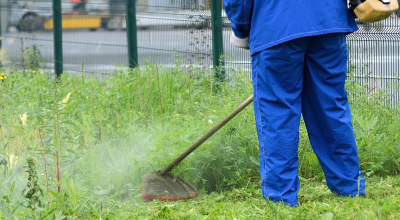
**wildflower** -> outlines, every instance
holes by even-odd
[[[40,75],[43,75],[43,72],[40,72]]]
[[[87,99],[90,97],[86,96],[86,100]]]
[[[27,126],[27,120],[28,116],[25,112],[22,116],[20,114],[20,118],[22,122],[23,127],[24,126]]]
[[[0,76],[4,76],[4,73],[1,73]]]
[[[216,112],[216,110],[213,110],[213,112]]]
[[[87,192],[83,192],[84,196],[86,193]]]
[[[66,99],[65,97],[62,101],[63,104],[66,104],[68,101],[71,94],[71,92],[69,92],[66,97]]]
[[[208,121],[211,125],[213,122],[212,120],[208,120]]]
[[[200,112],[200,115],[202,115],[202,112]]]
[[[31,72],[34,74],[37,72],[34,70]]]
[[[29,103],[29,107],[33,106],[31,105],[33,104]]]
[[[204,121],[205,121],[204,117],[203,120]]]
[[[176,114],[177,117],[179,114]]]
[[[0,78],[1,81],[4,82],[4,80],[8,77],[1,75]]]
[[[198,102],[195,102],[195,104],[198,104]]]

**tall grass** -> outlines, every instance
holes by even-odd
[[[139,69],[113,71],[106,81],[64,73],[57,88],[54,81],[48,79],[47,73],[24,74],[14,71],[0,86],[0,160],[4,158],[7,162],[0,177],[1,193],[7,196],[9,202],[2,201],[0,207],[3,213],[11,213],[23,203],[14,201],[23,201],[20,195],[26,185],[25,160],[28,156],[34,158],[39,176],[39,184],[46,188],[46,176],[50,193],[46,194],[44,199],[50,202],[48,210],[61,210],[64,215],[73,215],[91,207],[85,195],[99,196],[97,203],[108,202],[113,199],[125,199],[139,196],[141,189],[141,177],[144,173],[157,171],[163,168],[252,93],[251,81],[246,73],[240,72],[234,77],[222,82],[214,80],[208,73],[196,68],[187,75],[179,64],[169,69],[149,64]],[[252,106],[249,106],[180,164],[173,172],[193,183],[203,192],[230,190],[239,187],[259,186],[258,145]],[[368,176],[397,174],[400,169],[400,128],[399,109],[392,108],[384,102],[386,96],[382,93],[367,94],[364,88],[350,78],[347,84],[348,92],[355,95],[350,97],[354,125],[360,157],[361,170]],[[303,181],[323,178],[323,173],[309,144],[305,125],[301,122],[299,149],[299,175]],[[57,155],[60,155],[61,179],[57,177]],[[24,112],[28,115],[24,123]]]

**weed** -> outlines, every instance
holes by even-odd
[[[23,47],[23,38],[21,38],[21,48],[22,52],[20,56],[21,58],[21,66],[24,72],[27,70],[29,71],[27,72],[32,72],[33,74],[36,72],[37,68],[41,66],[43,62],[43,58],[39,49],[38,50],[38,46],[34,44],[31,46],[24,49],[22,49]]]
[[[51,218],[80,216],[78,218],[136,218],[162,215],[166,218],[180,218],[185,215],[193,217],[209,215],[219,216],[230,207],[236,206],[223,197],[228,194],[214,194],[201,198],[212,204],[213,208],[200,204],[199,210],[190,202],[185,206],[166,207],[163,211],[163,206],[157,203],[147,205],[140,202],[141,177],[144,173],[153,172],[163,168],[252,93],[251,83],[247,73],[239,72],[235,77],[226,77],[224,82],[213,81],[209,71],[193,67],[190,78],[182,65],[177,61],[175,68],[163,68],[149,64],[138,69],[124,70],[111,74],[109,79],[101,81],[94,78],[64,74],[59,83],[47,79],[46,73],[30,76],[20,73],[11,74],[1,83],[0,106],[0,156],[7,161],[7,172],[0,176],[0,191],[3,197],[0,203],[0,211],[16,218],[25,219],[33,215],[31,210],[22,206],[24,199],[19,196],[25,187],[26,177],[21,174],[27,157],[32,157],[37,164],[38,179],[37,184],[48,189],[42,200],[48,204],[36,216]],[[204,194],[208,192],[224,192],[233,190],[229,198],[239,204],[241,198],[249,204],[243,211],[246,215],[233,212],[232,217],[259,215],[280,215],[282,219],[288,217],[290,211],[263,201],[259,187],[258,143],[252,107],[250,105],[239,114],[172,171],[191,182]],[[347,85],[353,116],[353,121],[359,152],[361,170],[370,178],[395,174],[400,171],[400,143],[399,109],[387,104],[388,100],[384,93],[372,93],[353,81],[348,80]],[[320,204],[332,200],[342,211],[338,215],[343,217],[347,203],[333,198],[326,189],[321,187],[322,171],[311,148],[303,121],[301,121],[299,131],[299,175],[304,183],[316,192],[302,195],[303,211],[313,210],[312,219],[332,210],[322,207],[316,208],[311,200],[319,199]],[[306,218],[306,214],[291,213],[292,218]],[[390,215],[386,208],[377,210],[384,216]],[[180,209],[194,210],[185,214]],[[25,126],[18,115],[24,116]],[[219,208],[220,202],[228,203]],[[385,203],[389,208],[397,206]],[[394,188],[396,183],[389,182]],[[218,204],[209,200],[218,200]],[[355,204],[348,204],[353,209]],[[370,213],[364,216],[374,216]]]
[[[49,188],[48,177],[47,162],[45,154],[45,150],[42,137],[41,134],[41,129],[39,129],[39,135],[40,141],[42,148],[43,152],[44,166],[45,175],[46,181],[46,185],[47,193],[49,193]]]
[[[25,197],[28,201],[27,207],[31,209],[31,210],[35,210],[36,208],[41,207],[43,206],[43,202],[41,201],[40,197],[43,196],[43,192],[38,183],[38,179],[34,161],[30,156],[28,159],[27,157],[27,163],[28,165],[27,170],[28,176],[27,189],[23,191],[24,194],[26,190],[26,192]]]

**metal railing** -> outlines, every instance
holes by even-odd
[[[251,73],[250,56],[249,51],[232,47],[229,42],[230,24],[221,6],[222,0],[135,0],[90,0],[82,7],[66,0],[32,0],[33,2],[14,0],[2,0],[0,4],[2,47],[8,49],[8,60],[19,69],[31,66],[53,70],[81,71],[84,63],[85,73],[108,74],[115,69],[132,67],[149,62],[165,66],[173,66],[177,63],[188,66],[194,65],[209,69],[221,64],[227,66],[227,75],[240,69]],[[400,62],[400,11],[396,11],[389,19],[376,23],[358,23],[360,30],[347,36],[349,48],[349,70],[361,84],[368,84],[368,89],[371,93],[379,89],[385,89],[393,98],[393,102],[397,104],[400,99],[400,91],[391,85],[399,84]],[[53,7],[53,1],[61,3],[61,8],[58,13],[60,19],[56,19],[58,6]],[[222,53],[224,57],[222,64],[219,58]],[[58,31],[54,32],[53,26],[59,27]],[[60,67],[55,67],[59,63]]]

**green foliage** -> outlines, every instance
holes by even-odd
[[[400,170],[400,156],[399,152],[400,148],[400,126],[400,110],[395,96],[385,93],[385,88],[378,90],[371,90],[368,85],[361,86],[357,83],[355,78],[351,75],[347,82],[349,97],[351,105],[354,130],[358,148],[360,168],[366,176],[379,175],[389,175],[398,174]],[[393,91],[398,93],[398,87],[391,87]]]
[[[28,70],[28,72],[33,71],[34,71],[41,66],[43,62],[43,58],[39,49],[37,45],[33,44],[32,46],[25,48],[25,50],[23,50],[20,56],[21,60],[21,66],[24,71]]]
[[[104,80],[65,73],[58,84],[48,78],[47,74],[38,70],[33,74],[23,74],[13,71],[0,86],[0,158],[4,160],[4,174],[0,175],[0,212],[20,219],[36,218],[61,219],[81,218],[102,219],[140,218],[189,219],[197,215],[218,218],[224,215],[235,217],[259,215],[304,218],[303,214],[291,212],[283,207],[273,205],[263,200],[259,187],[258,143],[252,105],[245,109],[173,170],[174,173],[196,185],[202,195],[208,192],[233,192],[225,194],[212,194],[184,205],[164,205],[156,202],[146,206],[140,199],[142,174],[162,169],[200,137],[252,94],[252,85],[247,73],[236,70],[233,77],[229,77],[224,81],[214,80],[213,74],[201,69],[189,68],[189,75],[179,62],[176,67],[168,69],[149,64],[138,69],[117,69]],[[389,99],[385,93],[372,93],[349,78],[347,85],[353,116],[353,121],[359,153],[361,169],[367,177],[393,175],[400,171],[400,121],[398,108],[388,105]],[[44,208],[26,209],[21,196],[26,186],[26,176],[22,176],[25,159],[32,156],[37,168],[37,183],[41,188],[46,187],[44,156],[47,161],[49,192],[43,195]],[[299,175],[303,183],[312,184],[323,179],[323,173],[309,143],[306,128],[302,120],[299,130]],[[314,210],[318,206],[310,201],[318,197],[323,204],[328,194],[320,185],[315,192],[304,193],[304,210]],[[236,206],[230,202],[240,203],[241,199],[249,204],[239,213],[225,211],[230,207]],[[319,207],[312,217],[329,217],[332,209]],[[342,200],[336,200],[341,207],[347,207]],[[271,214],[267,214],[264,210],[266,203]],[[203,204],[204,199],[210,206]]]
[[[320,181],[315,181],[303,183],[298,194],[300,203],[299,207],[294,208],[264,200],[260,188],[236,188],[229,192],[219,193],[202,194],[198,198],[184,202],[164,202],[156,201],[146,204],[140,201],[136,202],[127,201],[120,204],[120,208],[115,211],[115,218],[120,219],[396,219],[400,218],[399,210],[400,206],[400,189],[399,185],[400,177],[388,178],[373,177],[368,179],[368,191],[367,198],[357,198],[337,197],[331,193],[324,183]]]
[[[28,201],[27,207],[33,210],[39,207],[43,207],[43,204],[40,198],[42,195],[43,197],[43,192],[38,183],[38,179],[35,167],[35,163],[31,157],[28,157],[27,160],[28,165],[27,170],[28,176],[27,189],[22,192],[25,193],[26,191],[25,197]]]

